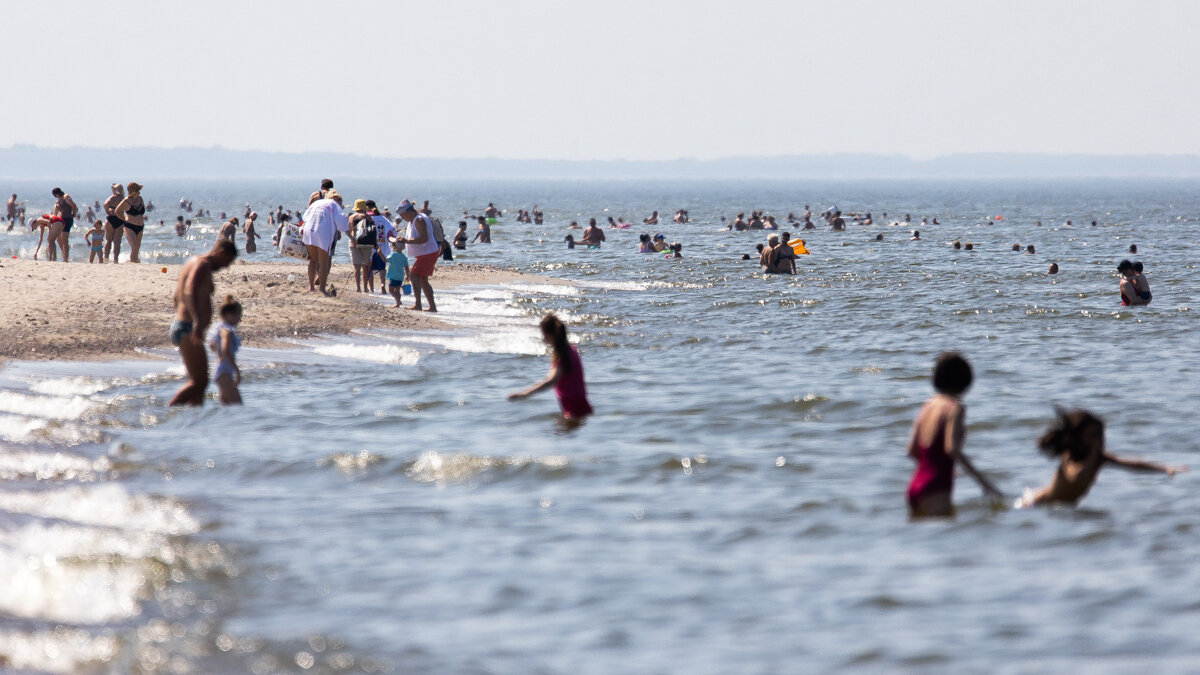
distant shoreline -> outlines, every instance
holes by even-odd
[[[485,158],[391,158],[362,156],[345,153],[288,153],[205,148],[45,148],[20,144],[0,149],[0,180],[23,180],[44,177],[49,180],[113,179],[120,176],[166,179],[243,178],[269,180],[304,179],[310,182],[321,177],[423,180],[649,180],[742,180],[867,180],[1150,179],[1200,179],[1200,155],[1128,155],[967,153],[924,159],[882,154],[839,154],[656,160],[552,160]]]

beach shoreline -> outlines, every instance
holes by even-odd
[[[95,361],[148,358],[141,350],[171,347],[167,334],[173,315],[172,297],[181,265],[62,263],[21,259],[0,260],[0,366],[10,360],[56,360]],[[246,315],[238,331],[247,343],[260,347],[283,347],[282,338],[306,338],[321,334],[342,334],[362,328],[433,330],[447,327],[435,314],[411,311],[366,300],[347,279],[348,266],[335,266],[330,278],[339,293],[335,298],[307,291],[306,262],[239,262],[215,274],[214,307],[229,293],[245,306]],[[436,290],[471,284],[492,284],[525,281],[533,283],[561,283],[556,279],[528,275],[497,267],[470,264],[440,265],[431,280]]]

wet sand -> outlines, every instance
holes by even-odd
[[[138,348],[169,348],[167,333],[173,314],[173,293],[181,265],[162,265],[61,263],[20,259],[0,260],[0,360],[98,360],[139,358]],[[335,265],[329,277],[339,293],[335,298],[308,291],[305,262],[251,263],[240,261],[215,275],[214,307],[227,294],[233,294],[246,308],[239,332],[247,345],[277,346],[276,339],[348,332],[358,328],[380,328],[425,330],[443,327],[436,314],[406,310],[370,302],[354,290],[352,271],[348,265]],[[438,266],[433,277],[435,290],[466,284],[502,283],[523,280],[541,283],[556,281],[486,266],[457,264]]]

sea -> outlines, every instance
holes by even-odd
[[[342,196],[387,204],[426,199],[451,232],[464,210],[476,216],[490,201],[503,211],[489,245],[473,244],[447,262],[491,265],[558,280],[468,285],[437,293],[444,331],[363,330],[241,351],[243,407],[167,408],[183,377],[173,350],[145,349],[138,359],[106,362],[14,361],[0,369],[0,671],[21,673],[610,673],[977,672],[1195,672],[1200,661],[1200,492],[1195,473],[1169,477],[1107,469],[1077,508],[1011,509],[1021,491],[1047,483],[1056,468],[1035,446],[1058,407],[1087,409],[1105,420],[1108,451],[1169,464],[1200,465],[1199,409],[1200,185],[1193,181],[353,181],[336,179]],[[903,496],[914,465],[904,452],[912,420],[931,390],[930,366],[947,349],[962,352],[974,367],[964,452],[1007,496],[990,503],[969,476],[958,476],[955,518],[911,520]],[[274,261],[266,212],[302,208],[317,180],[187,181],[135,177],[155,206],[142,248],[145,263],[178,263],[212,245],[222,212],[241,217],[247,203],[260,213],[258,261]],[[552,393],[512,403],[505,396],[544,378],[550,362],[535,326],[546,311],[563,317],[582,356],[594,415],[578,428],[563,425]],[[794,276],[763,275],[754,248],[769,233],[726,231],[735,214],[768,211],[809,247]],[[618,217],[638,223],[656,209],[662,223],[612,231],[600,249],[565,246],[568,221]],[[1124,257],[1143,262],[1155,297],[1149,307],[1121,307],[1115,268]],[[845,212],[872,212],[874,223],[831,232],[815,215],[835,205]],[[50,182],[9,181],[33,215],[49,209]],[[182,198],[212,213],[181,239],[171,229]],[[683,244],[681,259],[636,252],[643,232]],[[0,236],[0,255],[29,257],[37,241],[17,230]],[[107,180],[62,184],[81,206],[108,195]],[[802,232],[784,220],[809,204],[819,228]],[[546,214],[542,225],[516,223],[514,215],[535,205]],[[342,248],[331,276],[344,288],[349,266]],[[692,223],[670,223],[676,209],[688,209]]]

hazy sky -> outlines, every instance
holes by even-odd
[[[383,156],[590,159],[648,159],[824,153],[899,153],[921,158],[960,152],[1200,153],[1200,1],[1080,0],[904,2],[900,0],[728,2],[634,0],[524,2],[239,0],[63,1],[4,3],[1,17],[9,86],[0,108],[0,146],[28,143],[46,146],[203,146],[284,151],[341,151]]]

